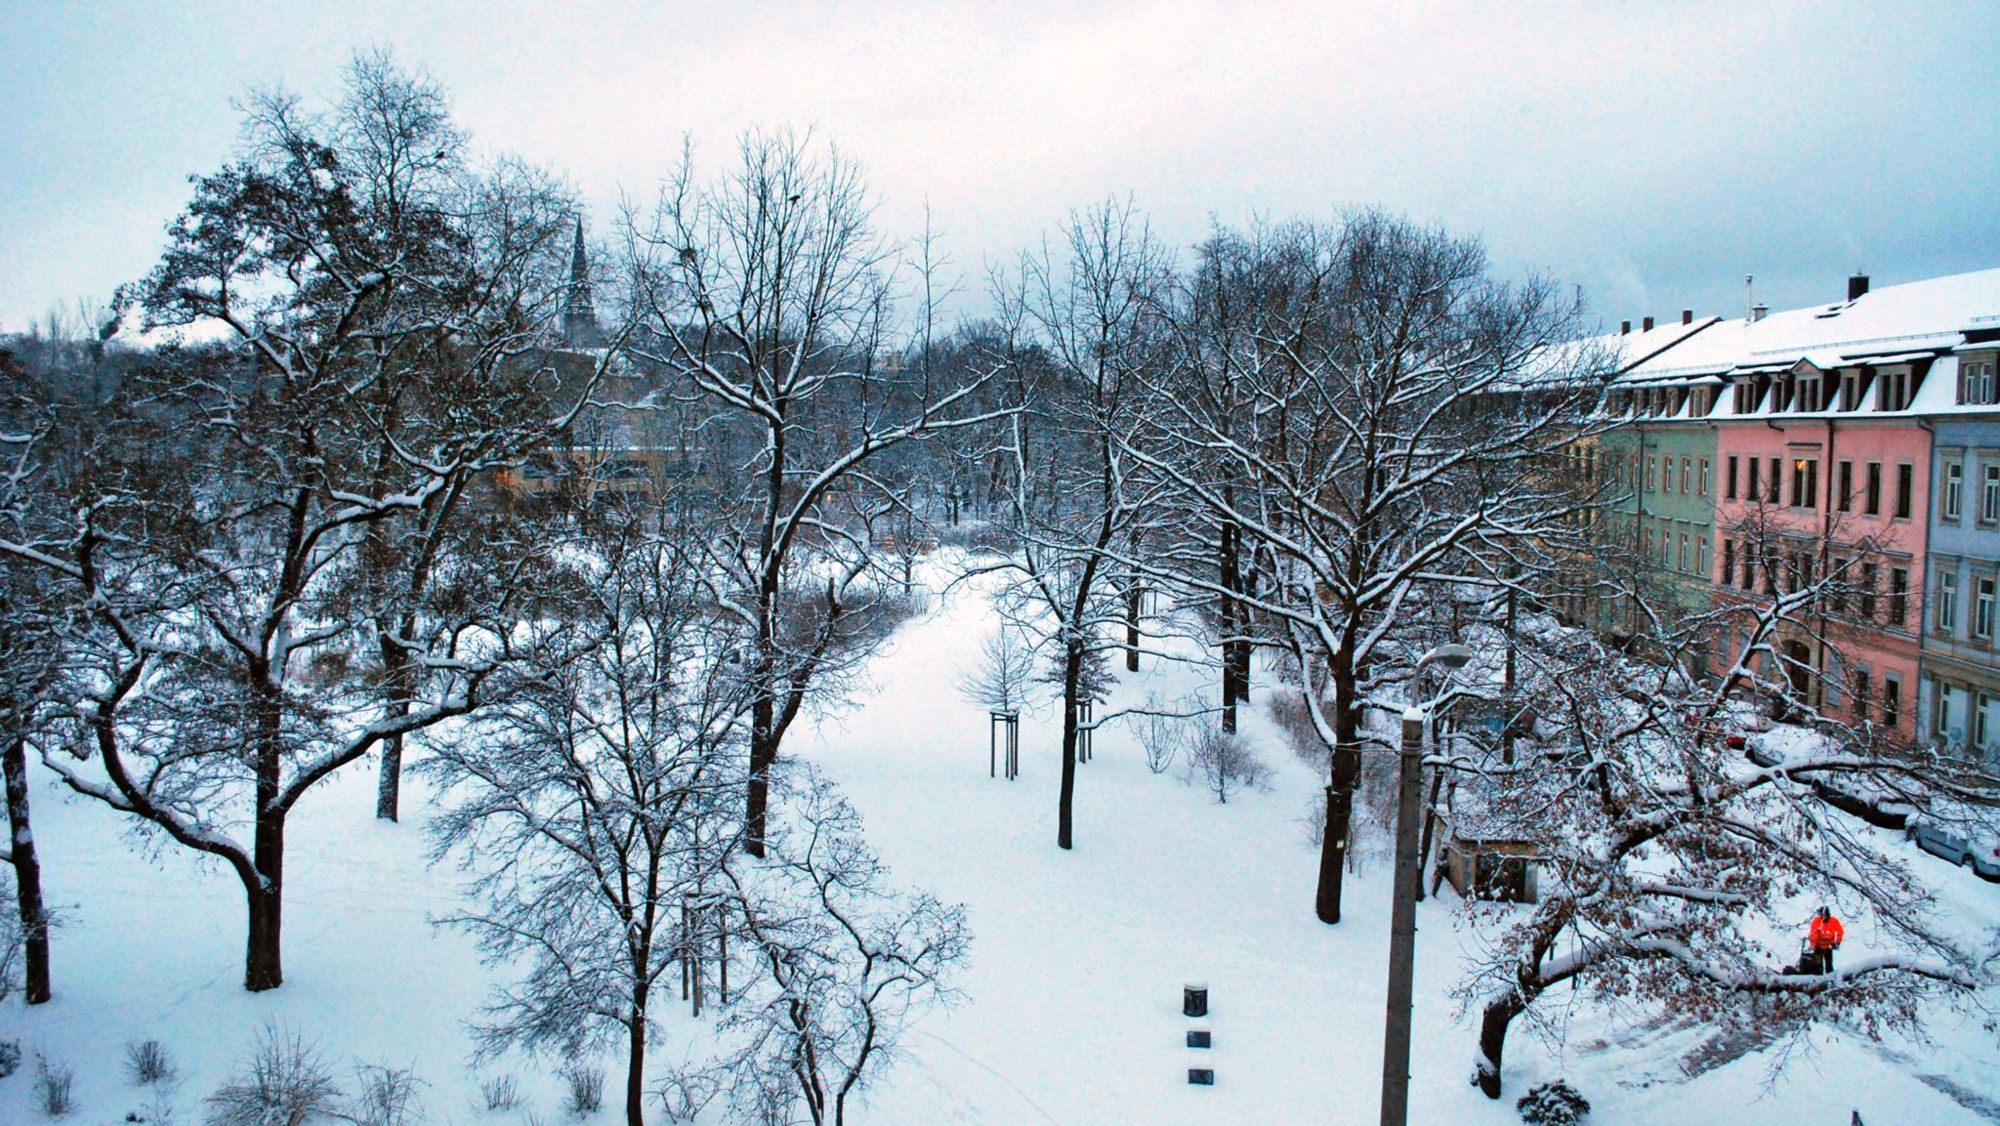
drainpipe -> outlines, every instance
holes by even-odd
[[[1917,658],[1917,700],[1922,701],[1923,675],[1926,664],[1929,583],[1928,578],[1928,536],[1932,505],[1928,495],[1923,510],[1925,514],[1920,540],[1919,559],[1925,563],[1920,596],[1917,601],[1918,621],[1915,626]],[[1926,458],[1932,458],[1935,447],[1935,432],[1933,423],[1928,419],[1913,416],[1916,423],[1928,436]],[[1925,715],[1920,705],[1913,717],[1913,744],[1924,738]],[[1928,493],[1934,493],[1938,482],[1932,471],[1932,465],[1927,460],[1926,479],[1929,485]],[[1968,701],[1971,706],[1977,706],[1977,699],[1975,695]],[[1934,717],[1938,703],[1934,698],[1931,703]],[[1936,729],[1933,721],[1930,731],[1934,734]]]

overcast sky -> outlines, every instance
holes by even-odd
[[[329,94],[353,49],[384,44],[441,81],[480,148],[517,153],[564,172],[606,222],[620,192],[648,195],[686,135],[714,162],[748,126],[813,126],[864,164],[889,232],[915,233],[926,198],[961,267],[1013,256],[1080,203],[1131,193],[1167,242],[1191,244],[1214,218],[1329,216],[1369,203],[1485,238],[1501,274],[1538,270],[1583,286],[1596,320],[1743,310],[1743,275],[1756,274],[1758,298],[1778,308],[1840,298],[1848,272],[1867,270],[1879,284],[2000,265],[2000,4],[1398,4],[1247,2],[1233,4],[505,3],[172,4],[0,2],[0,328],[17,329],[55,303],[108,292],[149,268],[192,175],[228,160],[237,133],[232,98],[277,82],[310,95]]]

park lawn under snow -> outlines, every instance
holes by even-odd
[[[1151,771],[1122,724],[1099,732],[1096,759],[1079,767],[1074,851],[1054,847],[1059,712],[1046,704],[1022,718],[1022,778],[1013,783],[988,778],[985,718],[956,688],[997,619],[976,584],[904,628],[872,664],[856,704],[796,734],[789,753],[817,761],[847,790],[896,880],[966,904],[973,943],[958,1006],[922,1018],[857,1118],[895,1124],[1369,1122],[1377,1116],[1389,890],[1379,830],[1347,887],[1344,923],[1326,928],[1310,911],[1317,852],[1300,824],[1323,784],[1254,708],[1243,724],[1272,773],[1270,788],[1216,804],[1205,791]],[[50,897],[64,912],[54,943],[55,1002],[29,1011],[17,996],[0,1008],[0,1038],[21,1040],[29,1062],[0,1086],[0,1122],[31,1122],[33,1055],[76,1069],[78,1104],[72,1122],[117,1123],[153,1098],[123,1076],[124,1044],[157,1037],[178,1057],[178,1121],[200,1121],[200,1098],[225,1080],[266,1021],[315,1039],[346,1079],[353,1060],[415,1068],[433,1121],[501,1124],[562,1121],[555,1060],[512,1060],[472,1070],[467,1030],[493,977],[465,936],[429,924],[459,903],[455,869],[425,867],[422,812],[401,826],[372,819],[372,774],[357,766],[303,802],[289,835],[284,987],[259,996],[241,990],[243,903],[233,876],[172,849],[150,860],[136,853],[115,814],[61,793],[42,775],[34,808]],[[2000,1053],[1977,1019],[1941,1014],[1930,1045],[1875,1045],[1843,1032],[1824,1033],[1773,1083],[1772,1047],[1687,1078],[1678,1060],[1701,1046],[1706,1032],[1576,1006],[1562,1048],[1518,1028],[1508,1047],[1506,1100],[1491,1103],[1468,1085],[1474,1032],[1447,995],[1473,942],[1449,888],[1420,907],[1412,1122],[1517,1122],[1512,1101],[1532,1084],[1564,1074],[1593,1101],[1598,1123],[1846,1122],[1854,1109],[1870,1124],[2000,1121]],[[2000,924],[2000,889],[1923,857],[1946,906],[1976,930]],[[1149,658],[1111,706],[1211,689],[1211,674]],[[479,1109],[479,1076],[517,1074],[524,1105],[506,1113]],[[665,1003],[659,1063],[701,1033],[679,1004]],[[1195,1022],[1179,1014],[1182,983],[1208,982],[1212,1014]],[[1212,1029],[1215,1047],[1203,1053],[1182,1046],[1189,1027]],[[1214,1088],[1187,1086],[1188,1066],[1213,1067]],[[1574,994],[1561,990],[1539,1003],[1551,1015]]]

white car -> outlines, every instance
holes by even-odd
[[[1912,839],[1923,850],[1958,865],[1971,867],[1979,876],[1990,881],[2000,882],[2000,840],[1990,834],[1975,830],[1969,832],[1960,826],[1942,824],[1929,818],[1913,819],[1910,832]]]

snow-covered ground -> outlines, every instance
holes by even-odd
[[[878,1123],[1312,1123],[1374,1121],[1380,1076],[1388,911],[1387,865],[1376,859],[1347,883],[1345,922],[1323,927],[1310,911],[1316,852],[1299,823],[1322,783],[1254,709],[1243,724],[1272,773],[1271,786],[1217,804],[1202,790],[1148,771],[1132,737],[1118,725],[1099,733],[1096,759],[1080,767],[1074,851],[1054,847],[1059,715],[1050,707],[1023,717],[1020,781],[989,780],[984,716],[955,687],[995,619],[978,589],[962,589],[933,616],[910,623],[873,664],[861,700],[796,736],[792,752],[818,761],[848,792],[897,880],[966,904],[974,940],[959,1006],[924,1017],[858,1117]],[[0,1086],[0,1122],[35,1122],[29,1091],[36,1052],[77,1072],[78,1122],[119,1123],[151,1098],[122,1074],[126,1042],[157,1037],[180,1061],[179,1121],[200,1121],[200,1098],[222,1082],[267,1020],[314,1038],[344,1074],[354,1059],[416,1069],[431,1119],[457,1123],[559,1122],[555,1061],[513,1061],[472,1071],[466,1029],[491,979],[467,938],[427,923],[457,903],[458,872],[426,869],[421,814],[399,827],[372,820],[370,774],[358,768],[305,800],[290,830],[284,987],[260,996],[241,990],[243,904],[233,877],[172,849],[150,860],[135,852],[114,815],[39,784],[35,810],[50,897],[64,909],[54,955],[57,1000],[31,1011],[17,997],[0,1007],[0,1039],[21,1039],[30,1062]],[[1559,1045],[1518,1030],[1508,1047],[1506,1100],[1490,1103],[1468,1084],[1474,1032],[1446,995],[1472,942],[1449,888],[1420,908],[1412,1122],[1514,1123],[1513,1099],[1534,1083],[1564,1074],[1594,1102],[1594,1121],[1700,1124],[1747,1121],[1925,1123],[2000,1121],[2000,1048],[1978,1019],[1941,1014],[1929,1044],[1875,1044],[1842,1032],[1824,1033],[1773,1082],[1773,1047],[1732,1056],[1706,1047],[1708,1032],[1577,1007]],[[1921,856],[1947,907],[1977,929],[2000,925],[2000,888]],[[1114,704],[1208,688],[1205,674],[1149,659]],[[525,1105],[503,1114],[478,1108],[477,1078],[505,1072],[519,1076]],[[1195,1022],[1180,1015],[1181,985],[1193,979],[1210,984],[1212,1015]],[[668,1041],[693,1032],[683,1007],[667,1003]],[[1187,1067],[1213,1067],[1215,1087],[1188,1087]],[[1213,1031],[1212,1051],[1184,1048],[1191,1027]]]

